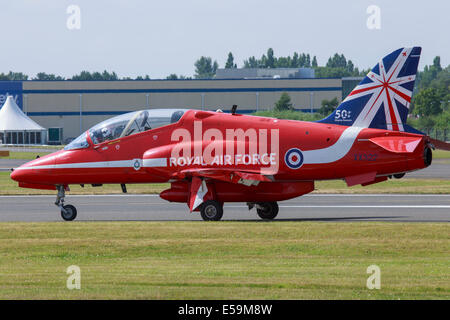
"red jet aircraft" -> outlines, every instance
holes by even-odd
[[[301,196],[314,190],[314,180],[344,179],[348,186],[360,184],[364,186],[384,181],[391,177],[400,178],[407,172],[424,168],[432,164],[432,147],[450,150],[449,144],[434,140],[406,124],[421,47],[399,49],[384,57],[346,98],[330,116],[318,122],[306,122],[236,114],[234,109],[232,113],[176,109],[143,110],[124,114],[102,122],[81,135],[62,150],[26,163],[12,172],[11,178],[19,182],[19,187],[58,190],[56,203],[64,220],[74,220],[78,212],[73,205],[64,205],[65,192],[71,184],[85,185],[120,184],[126,193],[126,184],[170,182],[171,187],[160,194],[161,198],[174,202],[186,202],[191,212],[200,211],[203,220],[221,220],[224,202],[246,202],[249,208],[256,207],[257,213],[262,219],[274,219],[278,212],[277,202]]]

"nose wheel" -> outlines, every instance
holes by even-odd
[[[64,186],[57,186],[58,193],[56,198],[55,205],[59,207],[61,211],[61,217],[66,221],[71,221],[75,219],[77,215],[77,211],[75,207],[69,204],[64,206],[65,190]]]
[[[70,205],[66,205],[62,206],[61,211],[61,217],[66,221],[71,221],[75,219],[77,215],[77,211],[75,207],[74,206],[69,204]]]

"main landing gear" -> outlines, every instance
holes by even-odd
[[[223,203],[213,200],[208,200],[203,203],[200,208],[200,212],[201,216],[204,221],[218,221],[222,219],[223,213]],[[249,210],[256,206],[257,213],[260,218],[264,220],[273,220],[277,215],[279,211],[279,207],[277,202],[259,202],[255,203],[247,203]]]
[[[201,206],[200,210],[201,216],[204,221],[218,221],[222,218],[223,214],[223,203],[219,203],[218,201],[213,200],[209,200],[204,202]]]
[[[71,221],[75,219],[77,215],[77,211],[75,207],[72,205],[64,205],[65,191],[65,190],[64,186],[60,185],[56,187],[58,191],[57,197],[55,203],[55,205],[59,207],[61,211],[61,217],[66,221]]]
[[[279,211],[279,207],[277,203],[278,202],[264,202],[260,203],[256,203],[256,207],[257,213],[260,218],[264,220],[273,220],[277,215]]]

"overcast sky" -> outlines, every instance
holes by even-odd
[[[325,64],[328,57],[336,52],[342,53],[360,68],[372,67],[381,57],[400,47],[417,45],[423,47],[420,68],[431,63],[436,54],[441,56],[441,64],[447,66],[450,62],[450,1],[446,0],[342,0],[338,1],[308,0],[168,0],[161,1],[143,0],[0,0],[0,28],[1,32],[0,61],[0,72],[20,71],[32,76],[41,71],[68,77],[83,70],[96,71],[116,71],[120,77],[148,74],[152,78],[163,78],[172,73],[191,76],[194,72],[194,62],[201,56],[211,56],[223,67],[229,50],[233,53],[238,66],[242,66],[243,60],[251,56],[260,57],[269,47],[273,48],[276,56],[292,55],[294,51],[309,53],[317,56],[319,65]],[[80,9],[81,24],[80,29],[70,30],[66,27],[70,15],[66,12],[69,5],[77,5]],[[370,5],[376,5],[381,9],[380,29],[369,29],[366,22],[370,15],[365,12]]]

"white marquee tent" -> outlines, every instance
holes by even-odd
[[[42,127],[27,116],[22,111],[18,106],[12,96],[8,96],[3,106],[0,111],[0,144],[44,144],[46,139],[46,129]]]

